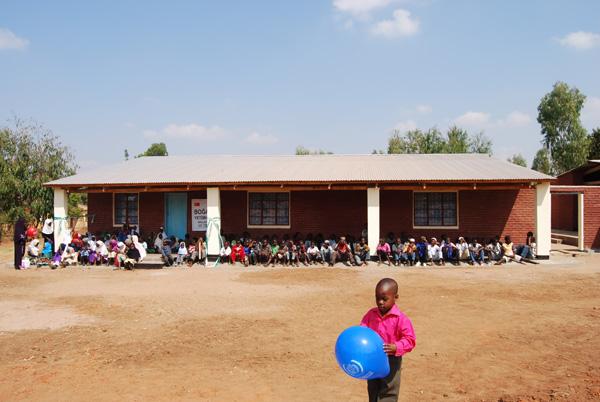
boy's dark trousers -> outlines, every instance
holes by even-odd
[[[369,402],[398,402],[401,374],[402,356],[388,356],[390,368],[390,371],[387,377],[367,381],[368,387]]]

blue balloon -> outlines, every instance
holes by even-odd
[[[390,371],[388,358],[383,349],[383,341],[377,333],[368,327],[354,326],[343,331],[339,336],[336,342],[335,349],[336,358],[339,366],[345,373],[352,377],[366,380],[386,377]]]

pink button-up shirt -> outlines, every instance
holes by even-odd
[[[370,309],[363,318],[360,325],[368,327],[378,333],[386,344],[395,344],[397,348],[395,355],[401,356],[413,350],[416,344],[416,339],[413,327],[409,318],[395,305],[382,317],[377,307]]]

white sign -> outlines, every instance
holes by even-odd
[[[192,199],[191,212],[192,227],[192,231],[207,231],[207,199]]]

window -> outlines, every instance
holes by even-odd
[[[126,223],[133,225],[138,225],[138,194],[125,193],[114,194],[114,225],[120,226]]]
[[[272,193],[248,193],[249,201],[249,213],[248,222],[250,226],[289,226],[289,192],[274,192]]]
[[[457,215],[457,192],[414,192],[414,227],[458,226]]]

